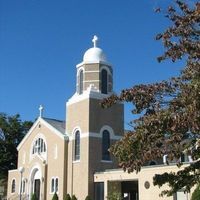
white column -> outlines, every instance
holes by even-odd
[[[106,181],[108,180],[104,181],[104,200],[106,200],[108,195],[108,181]]]

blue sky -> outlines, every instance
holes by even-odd
[[[109,62],[113,64],[114,76],[114,87],[116,92],[140,83],[150,83],[162,80],[178,74],[178,72],[181,67],[180,63],[174,64],[170,62],[158,63],[156,57],[162,54],[163,50],[162,44],[154,39],[156,34],[163,31],[168,26],[168,21],[164,18],[162,14],[155,14],[154,9],[159,6],[166,7],[170,1],[162,0],[95,0],[16,0],[0,0],[0,112],[4,112],[10,115],[20,113],[22,120],[35,120],[39,113],[38,108],[41,103],[45,107],[44,116],[61,119],[65,119],[65,103],[75,92],[76,65],[82,61],[83,54],[88,48],[92,47],[92,38],[95,33],[99,38],[99,45],[104,51],[108,58]],[[131,121],[131,116],[129,113],[130,107],[126,107],[126,111],[125,122]]]

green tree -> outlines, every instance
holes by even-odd
[[[58,200],[59,199],[57,193],[54,193],[53,198],[52,196],[52,200]]]
[[[174,6],[170,6],[167,11],[166,16],[172,24],[163,32],[157,35],[156,39],[162,41],[165,49],[164,54],[157,58],[159,62],[169,59],[173,62],[180,60],[184,67],[178,77],[174,77],[169,80],[153,84],[143,85],[137,85],[130,89],[123,90],[120,95],[113,95],[102,102],[102,107],[108,107],[118,102],[129,102],[133,104],[133,114],[139,114],[139,118],[131,122],[133,126],[133,130],[129,131],[124,137],[111,148],[111,151],[118,160],[120,167],[129,172],[139,172],[142,166],[149,161],[157,159],[167,154],[169,161],[176,160],[179,167],[182,164],[180,158],[183,152],[191,156],[194,161],[182,170],[175,172],[154,175],[154,184],[161,186],[166,183],[170,186],[170,190],[162,191],[162,195],[171,195],[180,189],[184,189],[187,193],[200,179],[200,144],[199,138],[200,136],[200,39],[200,3],[196,3],[193,8],[181,1],[177,0]]]
[[[24,136],[32,125],[32,122],[28,121],[21,122],[20,115],[9,116],[3,113],[0,113],[0,179],[7,179],[7,176],[8,170],[15,169],[17,168],[17,161],[18,153],[16,148]]]
[[[200,185],[198,185],[196,189],[194,191],[192,195],[191,200],[199,200],[200,198]]]
[[[86,196],[85,200],[90,200],[92,199],[88,196]]]
[[[76,196],[74,195],[73,194],[71,200],[77,200]]]
[[[113,193],[108,195],[107,198],[109,200],[122,200],[123,199],[121,193],[115,192]]]
[[[64,200],[71,200],[71,198],[69,194],[66,194]]]
[[[36,194],[34,193],[35,194],[31,194],[31,200],[37,200]]]

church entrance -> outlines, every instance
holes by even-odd
[[[36,196],[37,200],[41,199],[40,198],[40,180],[39,179],[35,179],[34,182],[34,193]]]
[[[34,194],[36,195],[37,200],[40,200],[41,198],[41,172],[38,168],[34,168],[31,173],[31,183],[30,194],[30,198],[31,200],[31,195]]]

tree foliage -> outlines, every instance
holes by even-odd
[[[20,118],[20,115],[9,116],[3,113],[0,113],[0,179],[7,179],[7,176],[8,170],[15,169],[17,168],[17,161],[18,153],[16,148],[20,142],[31,126],[33,122],[27,121],[22,122]]]
[[[164,32],[157,35],[156,39],[162,41],[165,51],[162,56],[158,57],[159,62],[169,59],[173,62],[181,59],[184,64],[183,69],[178,77],[173,77],[169,80],[153,84],[143,85],[137,85],[132,88],[123,90],[120,95],[113,95],[102,102],[102,107],[108,107],[118,102],[129,102],[133,104],[133,114],[140,114],[141,117],[131,122],[133,125],[133,130],[129,131],[124,137],[111,148],[111,152],[115,155],[119,162],[120,167],[129,172],[139,171],[144,164],[151,160],[155,160],[167,154],[169,161],[176,160],[178,165],[181,165],[180,157],[183,152],[191,156],[194,161],[187,167],[177,173],[167,173],[160,175],[155,175],[153,184],[161,186],[167,182],[172,189],[162,192],[162,194],[172,195],[173,193],[182,188],[186,191],[190,191],[190,188],[200,181],[200,176],[200,141],[199,142],[200,135],[200,39],[200,3],[196,3],[194,7],[190,7],[182,1],[177,0],[174,6],[170,6],[167,11],[166,17],[170,20],[171,24]]]
[[[64,198],[64,200],[71,200],[70,194],[66,194]]]
[[[107,199],[109,200],[122,200],[123,199],[121,193],[115,192],[112,193],[107,196]]]
[[[52,196],[52,200],[58,200],[59,199],[57,193],[54,193],[53,198]]]
[[[77,200],[77,197],[74,195],[73,194],[71,199],[73,200]]]
[[[200,185],[198,185],[192,194],[191,200],[199,200],[200,198]]]
[[[34,193],[32,194],[31,195],[31,200],[37,200],[36,194]]]
[[[91,200],[90,196],[86,196],[85,200]]]

